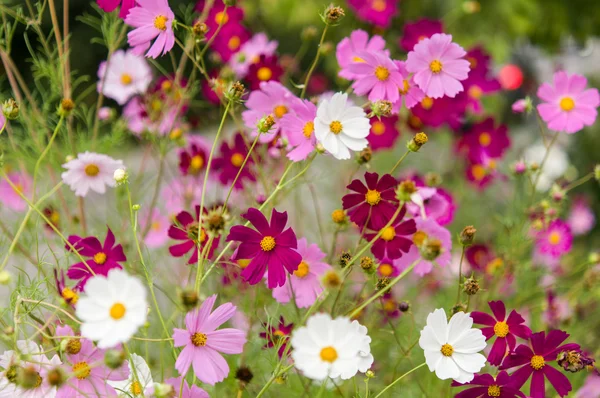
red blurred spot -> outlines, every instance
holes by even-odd
[[[523,80],[523,74],[521,70],[517,65],[512,64],[508,64],[501,68],[498,78],[500,82],[503,89],[508,90],[515,90],[519,88],[522,84]]]

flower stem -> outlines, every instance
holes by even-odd
[[[420,368],[425,366],[426,364],[427,363],[423,363],[419,365],[410,370],[396,379],[382,390],[379,394],[378,394],[373,398],[378,398],[391,388],[398,382],[413,372]]]
[[[275,380],[278,377],[282,374],[286,372],[294,366],[293,364],[289,365],[282,369],[276,372],[274,372],[272,376],[265,385],[260,391],[256,397],[256,398],[260,398],[266,391]]]
[[[456,304],[459,304],[460,300],[461,287],[462,271],[462,266],[464,258],[466,246],[463,245],[462,248],[460,261],[459,265],[458,280],[457,295]]]
[[[583,184],[593,178],[594,178],[595,174],[594,172],[590,172],[590,173],[573,182],[569,184],[565,187],[563,188],[565,192],[567,192]]]
[[[328,28],[329,25],[325,25],[325,27],[323,30],[320,41],[318,46],[316,55],[314,60],[307,74],[301,93],[300,97],[302,100],[305,96],[307,87],[311,77],[318,62],[320,55],[320,50],[324,42],[324,41]]]
[[[407,150],[402,157],[398,160],[389,173],[389,174],[393,174],[397,168],[402,162],[409,153],[411,151]]]

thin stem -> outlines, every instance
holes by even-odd
[[[325,25],[325,27],[323,30],[321,38],[318,46],[316,55],[314,60],[307,74],[301,93],[300,97],[302,100],[305,96],[307,87],[310,79],[318,62],[320,55],[321,51],[320,50],[324,42],[324,41],[329,25]]]
[[[594,178],[595,174],[594,172],[590,172],[590,173],[573,182],[569,184],[565,187],[562,189],[566,192],[567,192],[585,183],[591,179]]]
[[[543,168],[549,156],[550,152],[558,137],[560,133],[561,132],[556,132],[548,146],[546,148],[546,152],[539,167],[536,177],[532,186],[532,196],[534,192],[537,186],[543,170]]]
[[[151,201],[148,213],[146,217],[144,229],[142,232],[142,239],[145,239],[147,235],[151,229],[152,225],[153,212],[156,206],[160,190],[163,177],[165,162],[165,153],[161,148],[160,152],[159,165],[157,179],[154,192]]]
[[[462,270],[462,266],[465,254],[466,248],[465,244],[462,247],[460,262],[459,265],[458,280],[457,295],[456,304],[460,303],[461,288]]]
[[[274,372],[272,376],[259,392],[256,398],[260,398],[267,390],[275,380],[278,377],[282,374],[283,374],[293,367],[295,365],[291,364],[293,365],[289,365],[286,367],[277,372]]]
[[[393,174],[395,171],[399,166],[405,158],[410,152],[410,150],[407,150],[402,157],[398,160],[389,173],[389,174]]]
[[[378,398],[384,394],[384,393],[390,389],[398,382],[413,372],[426,365],[426,363],[423,363],[419,365],[410,370],[396,379],[382,390],[379,394],[378,394],[373,398]]]
[[[64,116],[61,116],[59,120],[47,145],[36,162],[34,169],[34,175],[33,173],[34,180],[32,186],[32,197],[35,198],[35,190],[37,178],[37,174],[40,166],[43,160],[51,148],[53,143],[64,120]]]

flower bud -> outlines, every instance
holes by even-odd
[[[204,38],[209,29],[208,30],[208,26],[205,23],[198,21],[192,26],[192,30],[195,36],[200,39]]]
[[[539,170],[540,166],[537,162],[533,162],[529,164],[529,169],[533,172]]]
[[[71,338],[73,339],[68,339],[64,340],[61,343],[61,347],[63,351],[71,355],[75,355],[79,353],[81,349],[81,343],[80,339],[76,338]]]
[[[174,397],[175,393],[173,386],[169,384],[158,383],[154,383],[152,387],[153,391],[153,395],[151,396],[158,398],[169,398]]]
[[[39,387],[42,382],[42,378],[37,370],[32,366],[28,366],[21,369],[17,375],[16,384],[25,390]]]
[[[399,201],[404,202],[409,202],[411,199],[411,195],[418,191],[414,181],[410,180],[405,180],[400,183],[396,190],[396,196]]]
[[[331,54],[334,50],[335,48],[333,43],[329,41],[326,41],[320,46],[318,50],[321,55],[323,56],[327,56]]]
[[[368,146],[360,152],[357,157],[357,162],[360,166],[361,165],[368,163],[372,158],[372,149]]]
[[[241,382],[241,383],[248,384],[252,380],[253,376],[253,374],[249,368],[245,366],[241,366],[241,367],[237,369],[235,378]]]
[[[330,5],[325,11],[323,18],[324,22],[328,25],[335,25],[339,24],[341,20],[345,15],[344,9],[338,6]]]
[[[128,174],[125,169],[121,168],[114,170],[113,177],[117,184],[122,184],[127,182],[128,178]]]
[[[13,326],[8,326],[7,327],[3,329],[2,334],[3,332],[4,336],[12,336],[15,331]]]
[[[134,204],[132,207],[132,210],[135,211],[139,211],[141,208],[142,207],[138,204]]]
[[[17,382],[22,369],[19,365],[13,364],[8,367],[8,368],[5,372],[5,376],[9,382],[10,383],[16,384]]]
[[[334,270],[329,270],[331,271],[326,272],[322,279],[323,284],[326,288],[330,289],[334,289],[339,287],[341,284],[341,279],[338,273]]]
[[[526,166],[525,162],[521,161],[517,161],[519,162],[514,163],[511,168],[514,175],[520,175],[524,174],[527,170],[527,166]]]
[[[376,283],[376,290],[381,290],[387,287],[390,283],[390,279],[387,277],[382,277],[378,279]]]
[[[308,41],[312,40],[316,38],[318,34],[317,28],[316,27],[311,25],[312,26],[307,26],[302,30],[301,35],[301,39],[304,41]]]
[[[19,114],[19,106],[15,100],[11,98],[11,99],[5,101],[2,105],[2,111],[5,117],[10,120],[14,120],[18,118]]]
[[[480,290],[480,286],[478,281],[472,277],[465,279],[463,286],[463,291],[468,295],[475,295]]]
[[[275,118],[271,115],[267,115],[259,120],[257,126],[259,133],[268,133],[275,123]]]
[[[418,152],[423,145],[428,142],[428,137],[425,133],[421,132],[415,135],[407,144],[407,149],[413,152]]]
[[[188,311],[192,309],[198,305],[199,299],[198,295],[196,291],[191,289],[186,289],[180,292],[180,298],[183,305]]]
[[[433,261],[438,258],[441,253],[443,248],[440,240],[436,239],[427,239],[425,243],[420,247],[420,253],[422,258],[428,261]]]
[[[516,113],[521,113],[525,112],[530,113],[533,109],[533,105],[532,101],[530,97],[525,97],[527,98],[517,100],[517,101],[513,103],[511,107],[513,112]]]
[[[451,310],[451,314],[453,315],[459,312],[466,312],[466,305],[462,303],[457,303],[459,304],[454,305]]]
[[[47,377],[48,384],[52,386],[59,387],[64,384],[64,383],[67,379],[67,378],[64,372],[61,368],[57,366],[49,370],[46,377]]]
[[[348,251],[344,251],[340,254],[338,262],[341,267],[344,268],[353,264],[349,264],[349,262],[352,258],[352,256]]]
[[[116,112],[112,108],[108,107],[101,107],[98,111],[97,115],[98,119],[102,121],[106,121],[110,120],[115,116]]]
[[[6,285],[10,284],[11,280],[12,280],[12,276],[10,272],[6,270],[2,270],[1,272],[0,270],[0,285]]]
[[[346,224],[347,222],[347,216],[344,210],[342,209],[335,209],[331,214],[331,218],[334,223],[339,224]]]
[[[579,372],[588,366],[592,366],[594,364],[594,360],[578,350],[561,351],[557,357],[557,363],[566,371],[573,373]]]
[[[406,301],[403,301],[399,303],[398,307],[401,312],[406,312],[410,310],[410,303]]]
[[[110,349],[105,352],[104,363],[111,369],[116,369],[120,367],[124,362],[126,358],[124,351],[114,349]]]
[[[460,235],[459,240],[460,238],[460,243],[464,246],[469,246],[473,244],[475,234],[477,230],[472,226],[467,226],[461,231]]]
[[[392,111],[392,104],[390,101],[384,100],[379,100],[372,104],[372,114],[378,117],[387,117],[391,115]]]
[[[57,111],[58,115],[64,117],[65,117],[69,116],[75,107],[75,104],[72,99],[63,99]]]
[[[245,87],[240,81],[236,81],[232,83],[231,84],[226,94],[226,98],[233,102],[240,102],[242,98],[245,94]]]
[[[564,190],[558,185],[554,184],[551,189],[551,190],[550,194],[553,201],[559,203],[564,199],[566,194]]]
[[[478,1],[472,0],[466,0],[462,5],[463,9],[466,14],[472,14],[477,13],[480,11],[481,7],[480,3]]]
[[[368,274],[372,274],[376,272],[376,269],[375,264],[373,259],[365,256],[360,259],[360,266],[364,272]]]
[[[370,379],[370,378],[374,378],[375,377],[375,373],[371,370],[370,369],[365,372],[365,376]]]

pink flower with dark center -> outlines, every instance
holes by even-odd
[[[459,151],[465,151],[471,159],[474,153],[476,158],[482,150],[491,158],[501,158],[509,147],[511,143],[506,126],[502,125],[496,127],[493,118],[489,117],[487,119],[472,125],[469,131],[461,137],[457,144]]]
[[[219,179],[222,184],[227,186],[234,181],[248,153],[248,149],[241,133],[237,133],[234,138],[234,142],[231,146],[225,141],[221,144],[219,157],[215,158],[213,161],[214,170],[218,173]],[[254,163],[253,157],[249,157],[240,175],[235,183],[234,188],[238,190],[243,189],[245,182],[252,182],[256,181],[255,175],[252,171],[252,166]]]
[[[298,270],[302,257],[297,251],[297,241],[296,236],[292,228],[285,229],[288,219],[287,212],[279,212],[273,209],[270,223],[258,209],[250,208],[244,216],[257,230],[240,225],[232,227],[226,241],[237,241],[241,242],[235,258],[252,260],[242,272],[242,277],[251,284],[257,284],[268,269],[268,288],[272,289],[285,284],[287,278],[286,271],[290,274]]]
[[[390,115],[392,116],[379,118],[375,117],[370,119],[371,128],[370,133],[367,137],[367,139],[371,148],[374,152],[381,149],[393,148],[397,140],[400,136],[400,132],[398,126],[399,119],[397,115]]]
[[[283,316],[281,316],[277,325],[264,325],[266,332],[261,332],[259,336],[267,341],[263,348],[268,348],[279,347],[278,351],[278,355],[281,359],[285,351],[289,342],[289,338],[294,326],[293,322],[286,325]]]
[[[538,90],[537,95],[544,102],[536,106],[540,116],[548,125],[549,130],[562,131],[571,134],[595,123],[597,112],[596,108],[600,105],[600,96],[596,88],[592,88],[586,89],[587,85],[587,79],[581,75],[577,74],[570,75],[564,71],[559,71],[554,74],[554,87],[547,83],[542,84]]]
[[[97,0],[97,4],[103,11],[107,12],[111,12],[115,10],[120,5],[119,17],[123,19],[127,16],[131,8],[135,7],[136,0]]]
[[[354,63],[363,61],[358,55],[359,53],[368,52],[372,54],[377,53],[382,53],[388,55],[390,54],[385,48],[385,41],[380,35],[374,35],[370,39],[368,33],[362,30],[354,30],[350,35],[339,42],[336,49],[336,58],[341,69],[338,73],[339,76],[348,80],[353,80],[360,77],[349,70],[349,66]]]
[[[425,93],[428,97],[435,98],[439,98],[444,96],[453,97],[464,89],[460,81],[467,79],[469,72],[469,62],[463,58],[466,54],[463,48],[452,42],[452,36],[444,34],[435,34],[430,38],[424,39],[416,45],[412,51],[408,53],[408,57],[406,63],[406,67],[408,71],[415,74],[414,77],[416,83]]]
[[[291,111],[283,116],[281,120],[281,130],[284,136],[287,137],[289,144],[293,149],[288,152],[287,157],[291,160],[296,162],[306,159],[310,153],[312,153],[316,144],[316,140],[314,132],[314,122],[317,112],[317,108],[311,101],[295,98],[290,101]]]
[[[403,34],[399,42],[400,46],[406,51],[412,51],[415,45],[424,39],[428,38],[437,33],[443,33],[443,26],[441,21],[423,18],[414,22],[406,23],[403,29]]]
[[[398,215],[391,225],[386,227],[381,230],[381,236],[374,243],[371,248],[371,251],[376,258],[381,260],[387,258],[394,260],[399,258],[410,251],[413,243],[410,238],[417,230],[415,220],[411,219],[403,222],[403,219],[406,213],[406,209],[404,206]],[[365,233],[364,237],[366,241],[370,241],[376,237],[377,232],[373,233]]]
[[[85,260],[85,262],[79,262],[70,266],[67,272],[67,276],[73,280],[79,280],[75,288],[79,290],[84,290],[87,280],[93,276],[90,269],[96,274],[106,276],[111,269],[122,269],[121,262],[127,261],[121,244],[116,245],[115,236],[109,227],[103,245],[95,236],[83,238],[75,235],[68,236],[68,240],[75,249]],[[71,250],[68,245],[64,248]]]
[[[169,52],[173,47],[175,43],[175,36],[172,26],[175,16],[168,4],[168,0],[137,0],[138,6],[131,9],[125,19],[125,23],[136,28],[132,31],[128,33],[128,44],[133,47],[133,54],[140,55],[146,52],[146,57],[156,58]],[[150,44],[154,40],[154,44]]]
[[[488,362],[492,365],[496,366],[500,365],[507,352],[507,347],[510,353],[513,351],[516,345],[516,336],[527,340],[531,334],[531,330],[526,326],[524,318],[513,309],[506,319],[506,309],[503,301],[491,301],[488,303],[493,314],[493,317],[486,313],[474,311],[470,314],[475,324],[487,325],[481,329],[487,341],[496,335],[496,339],[488,356]]]
[[[279,81],[284,74],[284,70],[279,64],[277,56],[273,55],[267,56],[262,54],[257,60],[248,67],[248,72],[245,79],[249,82],[249,86],[251,90],[259,90],[261,82],[274,81]]]
[[[229,366],[221,354],[241,354],[246,341],[245,332],[231,328],[215,330],[220,326],[232,318],[236,311],[236,306],[230,303],[226,303],[213,310],[217,295],[212,295],[205,300],[200,307],[188,313],[185,318],[186,329],[173,329],[174,347],[184,347],[178,356],[175,367],[183,378],[192,366],[195,375],[200,381],[211,385],[223,381],[229,372]]]
[[[535,238],[536,240],[536,248],[540,253],[548,255],[555,258],[559,257],[571,250],[573,237],[571,230],[568,224],[561,220],[558,219],[551,222],[544,230],[537,233]]]
[[[359,18],[360,19],[380,27],[385,28],[389,26],[393,18],[397,12],[397,4],[399,0],[348,0],[348,4],[356,13]]]
[[[404,78],[400,73],[396,64],[386,55],[382,53],[372,53],[364,51],[357,54],[361,61],[352,63],[348,66],[348,70],[356,76],[355,81],[352,86],[357,95],[363,95],[368,94],[368,99],[372,102],[379,100],[387,100],[395,103],[399,98],[399,90],[404,87]]]
[[[200,231],[198,223],[200,211],[200,205],[195,205],[195,219],[191,214],[186,211],[180,212],[176,217],[175,221],[168,230],[168,237],[182,242],[169,247],[170,254],[175,257],[181,257],[185,255],[191,250],[192,254],[187,264],[195,264],[198,260],[198,251],[202,252],[210,240],[203,226]],[[210,259],[218,245],[220,237],[215,237],[212,241],[211,245],[205,257]],[[205,208],[203,214],[207,213]]]
[[[253,131],[254,136],[258,134],[257,125],[260,120],[268,115],[272,115],[276,122],[267,134],[261,134],[260,143],[266,143],[272,141],[280,130],[280,119],[290,111],[290,107],[295,96],[279,82],[271,81],[270,82],[260,82],[260,90],[255,90],[251,92],[245,105],[247,109],[242,113],[242,117],[246,126]]]
[[[403,79],[403,83],[399,88],[399,99],[393,105],[394,112],[399,113],[403,103],[408,109],[412,108],[423,100],[425,96],[424,92],[417,86],[414,80],[414,76],[411,76],[405,66],[405,62],[394,60],[394,62]]]
[[[4,179],[0,179],[0,202],[9,209],[19,212],[24,211],[28,206],[26,201],[22,199],[19,193],[27,197],[31,197],[32,179],[27,173],[11,172],[7,176],[8,178],[15,187],[14,188]]]
[[[394,295],[391,291],[387,291],[380,299],[380,310],[383,315],[382,321],[386,322],[389,320],[397,318],[401,315],[401,311],[399,309],[399,304]]]
[[[509,398],[525,398],[525,395],[519,391],[519,389],[514,386],[511,376],[510,377],[506,371],[501,371],[496,377],[489,374],[475,375],[472,381],[464,384],[453,381],[451,385],[453,387],[460,387],[467,386],[468,388],[458,393],[453,397],[458,398],[486,398],[490,397]]]

